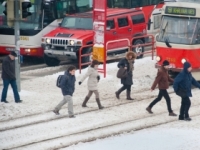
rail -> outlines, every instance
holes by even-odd
[[[88,65],[92,62],[81,63],[83,62],[81,61],[83,56],[84,57],[91,56],[91,53],[86,54],[82,54],[82,52],[83,48],[92,47],[93,47],[93,44],[89,44],[91,45],[86,45],[82,46],[79,50],[79,73],[81,73],[82,67],[82,66],[87,65]]]
[[[137,48],[138,46],[143,47],[148,46],[152,46],[152,47],[151,51],[145,51],[138,54],[136,53],[137,56],[140,55],[151,53],[152,55],[152,61],[154,57],[155,47],[155,43],[154,36],[152,35],[145,35],[141,36],[133,37],[131,41],[132,41],[132,44],[134,40],[138,39],[147,38],[148,37],[149,38],[150,37],[151,38],[151,42],[143,44],[133,45],[130,46],[130,49]]]

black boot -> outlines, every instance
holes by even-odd
[[[124,86],[121,88],[116,92],[115,92],[117,100],[118,99],[120,99],[120,97],[119,97],[121,92],[125,90]]]
[[[180,115],[179,116],[179,120],[184,120],[184,117]]]
[[[103,109],[104,107],[101,105],[100,100],[101,99],[97,98],[96,99],[99,109]]]
[[[130,93],[131,95],[131,91],[128,91],[127,89],[127,100],[133,100],[135,99],[131,98]]]
[[[87,103],[89,99],[90,98],[86,96],[82,105],[82,107],[87,107],[86,103]]]

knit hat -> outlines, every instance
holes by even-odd
[[[10,55],[15,56],[13,57],[17,57],[17,54],[13,51],[11,51]]]
[[[169,61],[165,60],[163,62],[163,66],[168,66],[170,64]]]

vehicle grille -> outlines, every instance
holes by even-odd
[[[51,44],[56,45],[67,45],[68,44],[68,40],[58,39],[51,39]]]

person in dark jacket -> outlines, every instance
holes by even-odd
[[[173,87],[176,94],[179,90],[183,90],[183,95],[181,97],[182,100],[180,110],[179,120],[182,120],[191,121],[191,119],[189,115],[189,110],[191,103],[190,98],[188,97],[192,97],[191,88],[192,84],[193,85],[199,88],[200,88],[200,84],[194,79],[191,73],[192,67],[190,63],[189,62],[185,62],[183,66],[183,70],[178,74],[174,81]]]
[[[120,60],[118,64],[118,68],[122,67],[126,69],[127,69],[128,73],[126,78],[122,78],[121,80],[121,84],[123,84],[123,86],[116,92],[115,92],[117,99],[121,98],[119,97],[121,92],[125,90],[126,90],[127,94],[126,92],[127,96],[127,100],[133,100],[135,99],[131,98],[131,87],[133,83],[133,73],[134,67],[133,63],[134,65],[134,61],[136,58],[136,54],[134,52],[130,51],[126,53],[126,58]]]
[[[68,70],[64,73],[64,77],[61,78],[61,90],[64,97],[62,101],[57,105],[53,111],[56,115],[59,115],[59,111],[63,105],[66,105],[64,104],[68,103],[68,112],[69,118],[75,118],[75,116],[73,110],[73,102],[72,97],[75,90],[75,82],[76,80],[75,75],[76,67],[74,66],[69,66]]]
[[[158,97],[150,103],[150,104],[146,109],[151,115],[153,112],[151,110],[154,105],[162,99],[162,97],[164,97],[166,101],[169,114],[169,116],[178,116],[172,111],[171,104],[171,100],[167,91],[167,90],[169,87],[169,82],[173,82],[173,79],[169,77],[168,73],[169,63],[167,60],[163,61],[163,63],[161,67],[158,71],[157,75],[153,84],[151,88],[151,91],[153,91],[156,87],[158,83],[159,92]]]
[[[9,55],[4,58],[2,65],[2,74],[1,76],[3,80],[3,88],[2,92],[1,101],[2,102],[8,103],[7,99],[6,101],[7,93],[9,85],[10,84],[13,90],[15,102],[17,103],[21,103],[23,101],[21,100],[20,99],[20,98],[17,87],[15,72],[15,57],[17,57],[17,55],[13,50]]]

